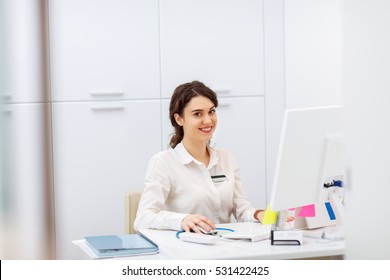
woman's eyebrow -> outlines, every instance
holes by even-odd
[[[190,112],[201,112],[205,110],[202,109],[195,109]],[[212,106],[212,108],[211,106],[209,110],[211,110],[215,109],[215,106]]]
[[[204,110],[202,109],[195,109],[190,112],[202,112]]]

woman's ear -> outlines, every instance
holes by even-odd
[[[174,116],[176,123],[180,126],[184,125],[182,123],[182,117],[177,113],[175,113]]]

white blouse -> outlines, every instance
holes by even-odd
[[[160,152],[151,158],[146,174],[145,187],[139,205],[134,227],[137,230],[145,228],[180,230],[182,221],[187,214],[199,214],[209,218],[214,224],[230,222],[232,213],[237,221],[252,221],[255,209],[248,200],[244,193],[240,177],[239,168],[232,156],[228,151],[218,148],[209,148],[210,160],[207,167],[202,163],[193,158],[187,151],[181,142],[173,149]],[[225,178],[213,179],[214,175],[225,175]]]

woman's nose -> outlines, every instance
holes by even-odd
[[[203,123],[208,124],[208,123],[212,123],[212,118],[208,115],[206,114],[204,118],[203,119]]]

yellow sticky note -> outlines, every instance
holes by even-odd
[[[273,211],[270,209],[270,205],[268,203],[267,208],[264,214],[263,221],[262,219],[262,224],[275,224],[277,219],[277,216],[278,212]]]

